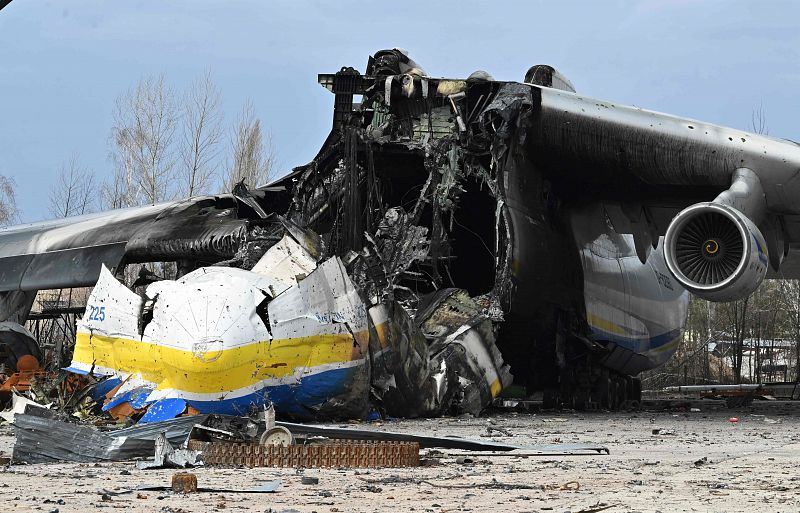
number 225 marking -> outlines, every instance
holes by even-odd
[[[88,320],[92,321],[93,320],[99,321],[101,322],[105,320],[105,307],[103,306],[101,307],[89,306],[90,310],[90,314]]]

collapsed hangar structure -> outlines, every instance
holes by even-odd
[[[769,263],[775,271],[788,254],[793,218],[764,215],[751,168],[761,160],[783,173],[774,160],[799,161],[797,145],[723,128],[577,96],[570,82],[550,66],[532,66],[522,83],[497,81],[481,70],[464,79],[432,79],[401,50],[376,52],[363,74],[350,67],[318,78],[334,95],[333,129],[314,160],[273,183],[253,190],[240,183],[232,193],[25,226],[0,233],[0,320],[24,321],[37,290],[95,285],[79,330],[71,371],[111,375],[124,382],[119,396],[142,405],[157,402],[176,411],[188,405],[203,411],[236,412],[271,401],[279,412],[300,418],[357,417],[374,407],[392,416],[423,416],[465,411],[477,414],[512,381],[543,393],[547,405],[618,407],[641,394],[635,374],[664,363],[676,349],[688,307],[688,290],[720,300],[753,290],[764,277]],[[153,281],[138,295],[117,281],[129,263],[176,261],[179,279]],[[684,216],[665,254],[663,236],[678,211]],[[736,238],[754,227],[739,211],[756,216],[764,234]],[[696,238],[698,249],[711,240],[719,251],[685,250]],[[691,223],[699,205],[709,221]]]

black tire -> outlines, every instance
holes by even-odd
[[[590,396],[588,388],[581,387],[576,390],[573,397],[573,406],[575,410],[580,411],[585,411],[589,409],[589,404]]]
[[[542,408],[548,410],[553,409],[557,409],[559,406],[559,397],[558,390],[550,388],[551,389],[545,389],[543,393],[543,403]]]
[[[610,400],[611,389],[608,371],[604,370],[596,380],[593,390],[593,398],[600,409],[610,409]]]

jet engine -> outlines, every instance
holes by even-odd
[[[752,220],[734,207],[717,202],[703,202],[690,206],[679,213],[672,221],[667,230],[664,243],[665,260],[669,269],[677,281],[694,294],[706,300],[721,302],[742,299],[751,294],[765,278],[768,262],[767,245],[761,232]]]

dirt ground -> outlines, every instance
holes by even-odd
[[[168,485],[174,470],[138,470],[134,463],[18,465],[0,467],[0,511],[73,512],[104,511],[201,512],[219,510],[258,512],[360,512],[387,511],[446,512],[451,511],[570,512],[783,511],[800,510],[800,405],[779,402],[757,403],[754,407],[733,411],[705,402],[698,411],[645,411],[621,413],[501,413],[479,418],[447,418],[362,424],[358,427],[437,435],[451,435],[487,439],[487,426],[507,429],[512,436],[492,436],[496,440],[522,445],[587,442],[606,444],[611,455],[530,457],[469,454],[466,463],[460,451],[447,451],[437,465],[406,469],[332,469],[322,470],[194,468],[200,486],[241,488],[276,479],[283,481],[280,490],[272,494],[206,493],[179,495],[168,492],[139,492],[103,497],[103,490],[119,491],[142,485]],[[14,441],[13,430],[7,427],[0,430],[0,452],[10,454]],[[318,477],[318,484],[301,484],[302,476]],[[739,423],[728,422],[731,416],[739,417]]]

